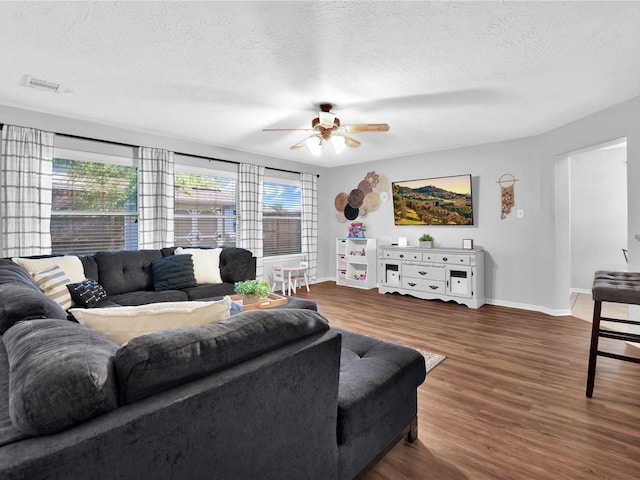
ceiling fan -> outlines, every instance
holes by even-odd
[[[389,131],[389,124],[361,124],[341,125],[340,120],[335,114],[331,112],[332,104],[327,103],[319,104],[320,110],[318,116],[311,121],[311,128],[277,128],[263,129],[263,131],[313,131],[317,132],[294,145],[289,148],[294,149],[299,149],[306,145],[312,153],[318,155],[321,151],[323,142],[331,141],[336,153],[342,152],[346,146],[353,148],[359,147],[362,143],[345,134],[355,132],[380,131]]]

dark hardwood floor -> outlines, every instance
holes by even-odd
[[[441,480],[488,479],[600,479],[625,480],[640,479],[640,365],[599,357],[594,395],[592,399],[585,398],[585,388],[591,324],[573,317],[552,317],[540,313],[487,305],[475,310],[452,303],[422,300],[411,297],[335,286],[332,281],[312,285],[310,293],[298,290],[298,296],[316,301],[320,310],[333,325],[398,343],[447,355],[447,360],[430,373],[419,390],[419,439],[412,445],[402,440],[365,476],[366,480],[427,479]],[[601,345],[608,345],[610,351],[639,356],[640,349],[605,339]]]

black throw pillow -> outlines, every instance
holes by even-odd
[[[174,255],[155,260],[151,262],[153,276],[154,288],[156,291],[165,290],[178,290],[197,286],[194,271],[194,266],[191,254],[182,254],[180,255]]]
[[[90,308],[96,305],[99,301],[107,296],[107,294],[104,288],[94,280],[90,279],[87,279],[80,282],[67,284],[67,287],[74,302],[79,306]]]

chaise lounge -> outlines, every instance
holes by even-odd
[[[305,478],[312,479],[351,479],[360,474],[404,434],[411,441],[416,439],[417,388],[425,379],[423,355],[412,349],[331,327],[310,300],[297,305],[305,308],[278,308],[240,312],[216,323],[156,331],[138,336],[121,345],[105,335],[67,319],[67,312],[42,292],[24,268],[5,258],[0,261],[0,328],[3,335],[0,347],[0,477],[15,479],[142,479],[208,479],[212,478],[259,479]],[[134,292],[152,292],[149,252],[126,252],[128,268],[122,269],[112,256],[95,254],[95,259],[106,258],[125,275],[125,286],[135,277],[147,278],[146,289],[115,293],[107,290],[106,302]],[[86,274],[103,283],[103,271],[86,269],[92,263],[83,258]],[[140,301],[143,293],[128,296]]]

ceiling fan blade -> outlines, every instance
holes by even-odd
[[[290,147],[290,149],[294,150],[297,149],[304,147],[306,143],[307,138],[304,139],[296,144]]]
[[[348,147],[355,148],[360,146],[361,144],[362,143],[356,140],[351,137],[344,135],[345,142]]]
[[[352,124],[350,125],[344,125],[343,128],[348,132],[356,132],[377,131],[388,131],[390,127],[388,124]]]
[[[306,145],[307,140],[314,137],[319,137],[320,141],[321,144],[322,142],[322,137],[319,135],[315,134],[310,136],[309,136],[304,139],[296,144],[290,147],[290,149],[297,149],[301,148]]]
[[[312,129],[306,128],[269,128],[265,129],[262,129],[262,131],[312,131],[315,129],[311,128]]]

